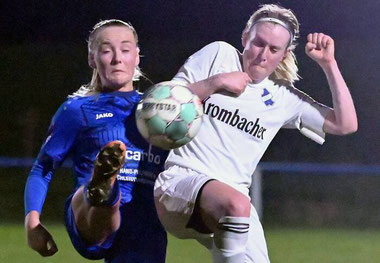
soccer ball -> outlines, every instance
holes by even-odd
[[[199,130],[202,122],[201,117],[203,114],[203,108],[200,99],[183,84],[167,81],[154,85],[145,92],[142,99],[138,104],[136,112],[136,119],[137,127],[142,136],[149,141],[153,145],[165,149],[173,149],[181,146],[192,140]]]

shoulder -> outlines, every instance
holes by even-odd
[[[311,102],[309,103],[315,102],[309,95],[299,89],[298,89],[293,86],[288,86],[284,87],[289,94],[289,96],[291,96],[297,99],[304,101]]]
[[[212,42],[219,47],[219,50],[232,52],[236,52],[236,48],[230,44],[226,42],[222,41],[215,41],[217,42]]]
[[[54,116],[53,119],[54,122],[58,120],[59,121],[65,120],[68,121],[72,121],[79,120],[82,114],[81,108],[83,104],[84,104],[91,100],[91,96],[86,97],[78,96],[74,96],[76,97],[71,97],[69,98],[61,104]]]
[[[84,107],[95,105],[101,106],[103,104],[109,104],[116,105],[128,103],[129,104],[135,104],[141,99],[142,93],[134,90],[129,92],[122,92],[118,91],[103,93],[98,93],[87,96],[77,96],[69,98],[64,104],[68,107],[74,110]]]
[[[302,98],[309,95],[298,89],[293,86],[287,85],[282,85],[277,83],[271,79],[269,78],[268,78],[264,80],[262,85],[266,88],[271,92],[277,92],[283,96],[286,96]]]
[[[218,54],[231,53],[236,54],[237,52],[236,48],[229,44],[229,43],[222,41],[216,41],[209,44],[202,48],[199,52],[213,54],[217,55]]]
[[[324,105],[315,100],[309,95],[303,91],[293,86],[280,86],[281,93],[283,104],[287,111],[292,112],[297,112],[302,111],[306,108],[305,107],[311,106],[315,106],[319,105],[322,106]]]
[[[294,86],[280,85],[276,83],[272,80],[268,78],[258,85],[263,88],[264,92],[264,93],[268,93],[276,101],[282,101],[282,105],[286,108],[290,108],[295,105],[296,105],[300,102],[307,100],[309,97],[307,94],[296,88]]]
[[[212,42],[205,46],[206,47],[220,49],[235,49],[232,45],[224,41],[216,41]]]
[[[62,112],[73,113],[79,110],[81,105],[85,102],[84,97],[73,97],[69,98],[61,104],[61,105],[58,110],[58,112]]]
[[[207,61],[209,66],[214,69],[216,73],[227,71],[234,71],[241,70],[240,58],[240,54],[238,50],[230,44],[226,42],[222,41],[213,42],[206,46],[204,48],[199,55],[201,61]]]

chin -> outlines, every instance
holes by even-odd
[[[250,75],[250,77],[252,80],[252,82],[256,84],[262,82],[266,77],[265,75],[261,74],[258,74],[254,75]]]
[[[123,80],[119,79],[115,79],[117,80],[110,80],[108,83],[109,87],[113,89],[119,89],[125,86],[126,84],[127,86],[128,81]]]

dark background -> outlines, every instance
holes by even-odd
[[[214,1],[124,0],[85,0],[15,1],[3,0],[0,4],[0,71],[1,103],[0,156],[19,157],[35,157],[45,137],[48,125],[53,114],[68,95],[90,80],[91,71],[87,64],[87,49],[86,40],[93,25],[103,19],[116,18],[131,22],[138,32],[142,57],[140,66],[152,82],[158,82],[171,79],[187,57],[208,43],[218,40],[226,41],[241,50],[241,33],[247,20],[260,3],[279,3],[270,1],[226,0]],[[264,156],[263,161],[282,161],[374,165],[379,163],[379,130],[378,105],[380,74],[380,2],[375,0],[364,1],[350,0],[321,0],[317,1],[293,0],[278,2],[282,5],[293,10],[301,23],[301,37],[296,51],[302,79],[296,86],[324,104],[331,106],[331,96],[322,69],[304,54],[305,38],[308,33],[321,32],[331,35],[335,39],[337,60],[352,94],[356,106],[359,122],[358,133],[342,137],[328,135],[323,147],[292,130],[280,131]],[[270,214],[284,210],[285,214],[306,200],[313,199],[317,204],[350,202],[363,207],[362,202],[371,207],[379,197],[377,193],[378,180],[365,174],[344,177],[312,175],[300,179],[299,175],[287,176],[276,173],[264,178],[264,196],[268,205],[265,209]],[[29,169],[7,169],[1,168],[0,178],[15,178],[17,188],[13,192],[21,192]],[[380,225],[380,215],[376,212],[373,221],[373,225]],[[149,86],[149,82],[142,82],[141,88]],[[304,207],[312,206],[309,201]],[[357,195],[358,188],[363,191]],[[321,210],[328,210],[324,205]]]

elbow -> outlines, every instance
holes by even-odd
[[[341,118],[337,118],[333,112],[332,110],[332,114],[328,115],[325,121],[326,128],[325,132],[337,135],[348,135],[354,133],[358,130],[358,121],[356,115],[349,115],[349,117]]]
[[[338,134],[341,135],[347,135],[355,133],[357,131],[357,127],[355,128],[350,128],[344,129]]]
[[[353,119],[347,126],[345,130],[346,133],[344,134],[350,134],[355,133],[358,129],[358,122],[357,118],[353,118]]]
[[[357,120],[354,124],[353,126],[352,124],[352,129],[350,133],[355,133],[358,129],[358,123]]]
[[[358,130],[358,125],[357,121],[355,122],[348,124],[350,125],[345,125],[340,128],[338,132],[338,135],[348,135],[354,133]]]

